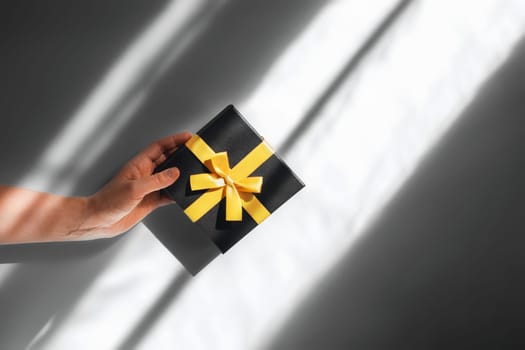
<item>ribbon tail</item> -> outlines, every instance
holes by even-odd
[[[190,218],[192,222],[196,222],[210,210],[221,201],[224,195],[224,192],[222,188],[215,189],[211,189],[206,192],[202,195],[196,200],[187,207],[184,211],[189,218]]]
[[[226,186],[225,193],[226,191],[226,221],[242,221],[242,204],[241,199],[237,190],[234,186]]]
[[[253,193],[240,192],[241,202],[242,200],[242,206],[247,212],[254,220],[258,224],[265,220],[269,215],[270,217],[270,212],[266,208],[256,197]]]

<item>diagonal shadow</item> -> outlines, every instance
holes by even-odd
[[[21,177],[32,169],[41,152],[67,121],[69,116],[77,109],[91,89],[105,75],[105,71],[129,44],[129,39],[136,36],[155,14],[161,11],[168,0],[116,0],[109,2],[100,0],[71,2],[67,0],[55,0],[52,6],[39,2],[3,2],[0,18],[3,28],[0,32],[0,73],[2,80],[0,87],[0,156],[4,165],[0,174],[0,184],[16,184]]]
[[[93,169],[98,169],[110,166],[115,170],[115,159],[126,159],[132,156],[151,140],[179,130],[196,130],[225,106],[240,100],[259,84],[260,79],[287,45],[296,37],[328,0],[318,1],[291,0],[286,2],[257,0],[249,1],[236,0],[228,2],[210,21],[208,27],[214,29],[205,31],[194,40],[171,68],[151,88],[150,96],[115,138],[111,146],[97,161]],[[77,190],[83,193],[91,193],[101,186],[107,178],[106,172],[91,170],[81,176]]]
[[[102,251],[110,246],[105,240],[95,240],[93,241],[65,242],[41,243],[15,244],[11,245],[0,245],[0,264],[23,263],[55,263],[86,258]]]
[[[19,3],[3,4],[1,14],[4,30],[0,31],[0,45],[6,54],[2,56],[0,63],[3,79],[0,107],[2,130],[0,154],[5,165],[1,173],[1,181],[5,184],[13,183],[32,167],[40,150],[57,129],[103,72],[104,67],[115,58],[126,45],[129,37],[140,30],[148,19],[163,6],[165,1],[153,1],[147,4],[141,1],[115,1],[111,3],[96,1],[72,3],[58,0],[52,7],[38,3]],[[32,244],[0,246],[2,264],[19,262],[0,286],[0,310],[9,321],[0,326],[1,348],[23,348],[29,343],[34,335],[51,316],[64,311],[76,300],[76,296],[67,292],[69,288],[84,291],[94,276],[90,277],[90,271],[102,268],[118,250],[115,243],[126,238],[93,242]],[[124,3],[128,12],[123,16],[122,7]],[[89,277],[83,280],[79,276]]]
[[[436,349],[519,348],[525,344],[523,329],[525,322],[525,284],[522,279],[525,272],[523,249],[525,242],[523,212],[525,205],[525,160],[523,153],[525,134],[524,110],[525,44],[523,39],[506,63],[490,78],[440,141],[428,154],[405,184],[381,212],[375,221],[330,272],[319,281],[267,346],[271,349],[293,349],[311,346],[323,348]]]
[[[126,124],[128,118],[133,118],[133,116],[150,94],[151,89],[163,75],[168,67],[176,63],[178,54],[184,52],[186,46],[203,30],[208,26],[210,21],[219,10],[223,3],[219,1],[204,6],[204,3],[196,3],[201,5],[192,13],[187,14],[189,19],[185,25],[163,34],[167,41],[156,53],[156,50],[144,59],[148,65],[129,74],[136,78],[132,85],[123,88],[122,96],[117,97],[112,106],[102,113],[101,121],[95,129],[76,146],[80,151],[78,161],[74,161],[66,167],[62,167],[54,176],[55,180],[50,185],[51,191],[58,189],[63,185],[64,180],[76,179],[88,169],[92,160],[97,158],[99,153],[103,152],[108,139],[113,139],[114,134],[118,134],[119,127]],[[168,6],[180,11],[176,11],[167,7],[164,12],[168,12],[172,15],[183,11],[175,6],[179,3],[175,1]],[[114,70],[127,64],[124,58],[116,63]],[[135,42],[148,43],[142,37]],[[79,184],[78,189],[83,190],[85,186]],[[94,101],[89,101],[91,106],[95,105]],[[155,20],[162,22],[162,18]],[[135,146],[140,147],[140,143]],[[141,150],[137,147],[136,151]]]
[[[285,151],[294,145],[292,141],[298,138],[306,130],[323,106],[337,89],[340,85],[357,66],[382,35],[399,16],[411,1],[404,0],[399,3],[387,16],[375,30],[341,73],[314,105],[310,110],[299,127],[292,132],[285,144]],[[119,347],[119,349],[126,349],[135,347],[153,326],[155,322],[159,319],[162,313],[173,300],[180,292],[180,291],[190,280],[187,275],[182,282],[179,277],[177,277],[143,318],[133,329]]]
[[[127,159],[155,138],[172,130],[193,129],[225,104],[238,100],[248,94],[281,51],[304,27],[326,1],[258,1],[249,2],[232,1],[209,23],[213,29],[196,38],[185,53],[152,89],[146,102],[129,123],[117,136],[108,151],[96,161],[92,169],[79,178],[75,193],[93,193],[111,174],[116,167],[114,159]],[[40,328],[55,314],[56,320],[49,332],[57,332],[74,304],[104,267],[118,252],[130,235],[126,235],[118,239],[96,242],[68,244],[64,243],[9,247],[2,247],[6,261],[21,261],[0,288],[2,314],[11,321],[0,328],[1,347],[12,348],[25,347]],[[63,120],[57,116],[68,115],[67,111],[49,108],[61,99],[48,95],[50,101],[40,101],[36,111],[20,108],[15,115],[28,117],[23,123],[34,127],[30,129],[25,128],[25,141],[42,126],[43,133],[40,138],[48,137]],[[4,153],[14,144],[19,149],[18,158],[9,157],[13,165],[3,179],[8,183],[18,176],[34,158],[35,144],[21,144],[15,139],[9,139],[10,144],[5,144]],[[70,40],[68,31],[59,31],[62,36],[56,39],[56,50],[47,47],[45,53],[53,53],[54,59],[30,63],[43,70],[55,60],[66,66],[76,61],[77,56],[70,51],[60,51],[61,40],[69,40],[70,50],[83,46],[83,40]],[[114,47],[111,39],[129,37],[120,32],[119,24],[116,18],[112,25],[97,27],[97,22],[89,22],[82,35],[92,32],[103,33],[99,40],[109,46],[88,47],[97,55]],[[73,106],[87,86],[93,86],[93,71],[108,66],[107,61],[94,60],[94,65],[83,74],[69,73],[67,79],[78,75],[81,87],[74,91],[79,95],[65,94],[64,100]],[[55,23],[64,14],[55,9],[40,17],[36,16],[28,26],[41,26],[40,31],[44,36],[50,24],[39,19]],[[37,96],[38,91],[24,91],[22,87],[11,92],[14,107],[25,104],[26,96]],[[156,7],[152,7],[147,11],[138,11],[134,14],[143,21],[148,18]],[[11,78],[24,77],[25,72],[16,68]],[[173,222],[165,217],[162,221],[168,230],[173,228]],[[84,56],[79,62],[89,62],[89,51],[80,50]],[[56,84],[55,89],[66,91],[71,87],[67,84]],[[8,123],[20,130],[20,126],[11,119]],[[45,80],[50,84],[56,76],[52,75]],[[16,67],[16,55],[10,64]],[[107,29],[114,27],[118,34]],[[75,16],[83,16],[80,10]]]
[[[54,316],[58,317],[76,302],[78,293],[71,293],[70,290],[86,290],[96,276],[95,272],[103,268],[117,253],[121,246],[122,241],[128,240],[130,236],[122,236],[115,239],[92,242],[85,244],[82,258],[72,255],[79,250],[73,249],[71,255],[68,259],[59,258],[53,261],[40,262],[32,255],[29,262],[20,263],[14,271],[9,274],[0,287],[0,311],[10,322],[4,322],[0,327],[0,343],[2,348],[10,349],[25,348],[41,328]],[[64,250],[77,244],[55,244],[52,248],[56,251],[61,250],[58,255],[62,255]],[[42,254],[37,251],[37,255]]]
[[[176,275],[162,294],[155,302],[145,315],[141,319],[131,330],[120,345],[116,348],[124,350],[129,349],[134,349],[155,324],[162,314],[164,310],[168,308],[170,304],[174,302],[177,296],[180,294],[191,279],[191,275],[184,271]]]
[[[298,142],[302,136],[319,116],[322,110],[330,100],[334,94],[348,78],[359,66],[366,56],[385,33],[404,12],[408,6],[414,1],[412,0],[401,0],[394,7],[364,41],[362,45],[319,97],[312,105],[298,124],[289,134],[284,142],[278,149],[278,154],[286,155]]]

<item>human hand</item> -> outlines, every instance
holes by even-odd
[[[162,196],[159,190],[169,186],[175,182],[179,176],[179,170],[175,168],[170,168],[156,174],[152,174],[156,166],[160,164],[180,145],[186,142],[191,136],[189,132],[185,132],[164,138],[153,143],[125,164],[123,168],[103,187],[95,194],[87,198],[86,203],[85,217],[78,229],[70,233],[71,239],[84,240],[112,237],[125,232],[135,225],[156,208],[174,202],[169,198]]]

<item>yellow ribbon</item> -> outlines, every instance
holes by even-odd
[[[234,167],[230,168],[228,157],[226,152],[215,153],[200,136],[195,135],[185,143],[189,150],[212,172],[190,175],[190,186],[192,190],[209,189],[184,210],[193,222],[198,220],[226,196],[226,221],[242,221],[242,209],[243,207],[258,225],[269,216],[269,212],[253,193],[261,193],[263,177],[249,177],[249,175],[268,159],[274,153],[264,140],[250,152]]]

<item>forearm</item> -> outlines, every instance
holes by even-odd
[[[88,213],[88,201],[86,197],[68,197],[13,187],[0,186],[0,244],[11,243],[19,243],[61,241],[73,239],[82,224],[86,220]]]
[[[174,202],[170,199],[161,195],[160,190],[173,184],[179,176],[179,169],[169,168],[154,174],[155,167],[162,162],[179,146],[191,138],[191,133],[181,133],[176,135],[166,137],[155,142],[134,157],[104,186],[94,194],[88,197],[69,197],[0,185],[0,244],[81,240],[87,240],[113,237],[127,231],[152,211],[161,206]]]

